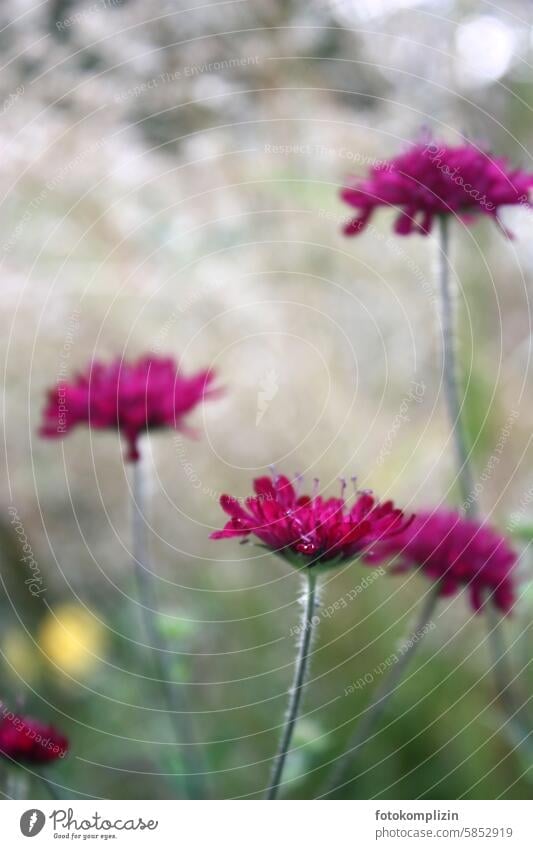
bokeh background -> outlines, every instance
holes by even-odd
[[[222,522],[219,493],[249,494],[252,479],[269,466],[318,478],[323,492],[338,492],[339,478],[358,475],[358,483],[413,509],[456,499],[452,448],[443,405],[433,238],[391,236],[393,213],[383,212],[359,239],[345,240],[340,230],[348,211],[337,198],[343,180],[404,149],[424,128],[449,141],[470,137],[531,170],[533,41],[529,0],[494,3],[441,0],[222,0],[213,4],[143,0],[4,0],[0,6],[1,343],[3,355],[1,698],[68,731],[72,752],[49,773],[65,798],[173,798],[176,788],[166,772],[181,768],[145,655],[130,559],[130,482],[118,436],[80,430],[64,441],[46,442],[36,436],[45,388],[95,357],[133,357],[147,351],[178,356],[186,369],[215,368],[227,392],[194,414],[198,440],[160,432],[146,442],[146,472],[151,482],[150,542],[165,631],[174,650],[174,676],[185,685],[209,759],[215,798],[259,798],[266,785],[292,673],[299,590],[298,575],[265,551],[207,539]],[[442,604],[414,665],[361,758],[361,775],[339,798],[529,798],[532,782],[494,699],[483,624],[461,596]],[[470,229],[455,221],[453,260],[459,285],[466,416],[483,509],[501,529],[521,527],[533,518],[530,288],[533,262],[532,217],[522,208],[505,216],[516,237],[509,241],[487,220]],[[288,769],[287,797],[316,798],[380,676],[372,672],[389,657],[428,586],[422,578],[379,576],[359,592],[368,568],[354,565],[329,574],[323,589],[324,610],[338,602],[336,613],[323,616],[313,654],[311,680]],[[519,603],[507,632],[521,694],[531,693],[531,563],[524,545]],[[16,510],[46,583],[40,598],[31,597],[10,508]],[[39,799],[43,791],[29,770],[19,791]],[[368,672],[375,681],[362,689],[349,686]]]

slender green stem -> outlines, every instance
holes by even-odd
[[[295,666],[293,682],[289,694],[289,703],[285,723],[268,790],[266,795],[267,799],[277,799],[284,767],[290,746],[294,729],[298,718],[303,690],[306,682],[313,632],[313,621],[314,613],[317,602],[317,579],[314,571],[311,567],[307,572],[307,580],[305,590],[305,602],[302,617],[300,642]]]
[[[55,800],[59,800],[63,798],[58,789],[55,783],[50,780],[47,776],[41,774],[39,777],[41,782],[45,787],[50,798]]]
[[[171,666],[172,654],[161,634],[157,621],[160,615],[152,574],[150,572],[145,513],[146,507],[146,494],[143,477],[142,460],[133,463],[132,486],[133,493],[132,518],[132,533],[133,559],[140,600],[140,606],[146,638],[152,650],[152,662],[160,685],[162,697],[171,723],[176,743],[182,744],[180,748],[187,773],[181,778],[186,794],[196,799],[206,798],[205,777],[206,773],[203,759],[200,755],[199,745],[196,741],[192,720],[183,695],[179,701],[177,695],[177,683],[172,681],[173,674]]]
[[[456,305],[457,295],[454,276],[450,268],[450,217],[442,214],[439,218],[439,272],[442,320],[443,346],[443,373],[449,421],[451,426],[458,471],[458,480],[462,503],[462,511],[468,516],[477,517],[479,513],[474,488],[470,456],[461,416],[462,407],[459,388],[457,346],[457,326]],[[492,667],[495,686],[502,705],[508,716],[508,723],[515,740],[524,742],[529,739],[530,732],[522,724],[521,709],[517,708],[510,681],[514,678],[508,660],[501,622],[489,598],[486,605],[487,638],[492,661]]]
[[[533,761],[533,744],[532,731],[530,727],[530,718],[526,709],[516,698],[511,683],[513,681],[512,670],[506,656],[509,650],[506,646],[503,631],[503,618],[494,608],[488,598],[486,608],[489,646],[491,650],[492,662],[492,672],[497,695],[507,717],[506,725],[513,744],[521,749],[527,755],[530,765]]]
[[[7,767],[7,778],[6,782],[7,788],[7,796],[11,799],[18,799],[22,800],[28,798],[28,785],[27,776],[21,767],[17,766]]]
[[[402,644],[405,648],[389,674],[383,678],[381,685],[377,688],[364,716],[356,727],[354,732],[347,745],[347,749],[335,767],[328,786],[328,793],[332,792],[343,784],[343,779],[349,764],[356,760],[361,750],[370,737],[372,731],[384,712],[391,698],[397,690],[414,655],[424,636],[424,629],[430,622],[439,598],[440,588],[437,584],[427,596],[419,614]],[[355,757],[351,758],[352,752]]]
[[[468,514],[475,511],[475,505],[473,477],[469,459],[469,450],[461,414],[462,409],[457,352],[457,284],[450,266],[450,223],[449,216],[441,215],[438,220],[439,244],[439,273],[443,350],[443,373],[444,387],[458,473],[457,479],[464,511]]]

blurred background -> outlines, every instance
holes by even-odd
[[[66,730],[72,752],[49,771],[64,798],[174,798],[176,791],[170,773],[182,769],[144,653],[130,557],[130,481],[118,435],[79,430],[63,441],[43,441],[37,435],[45,389],[95,358],[172,353],[187,370],[214,367],[227,393],[194,413],[197,440],[162,431],[147,440],[146,471],[151,483],[150,542],[163,616],[160,623],[175,651],[172,670],[187,692],[210,763],[212,794],[217,798],[259,798],[266,786],[291,678],[300,590],[297,574],[261,549],[207,539],[224,520],[217,501],[221,491],[244,497],[267,466],[320,479],[321,491],[337,494],[343,475],[410,509],[456,499],[452,449],[443,405],[433,238],[392,236],[393,213],[381,211],[365,234],[348,241],[340,231],[349,211],[337,198],[344,180],[401,151],[425,128],[451,143],[466,135],[531,170],[533,33],[529,0],[495,4],[448,0],[221,0],[211,5],[151,0],[4,0],[0,7],[1,214],[3,409],[0,642],[2,699]],[[529,798],[532,780],[505,730],[490,678],[483,623],[461,596],[442,604],[411,671],[361,758],[359,778],[338,798]],[[478,475],[480,506],[503,531],[533,521],[530,288],[533,260],[532,217],[522,208],[505,217],[516,238],[507,241],[488,219],[469,229],[455,221],[453,259],[459,281],[466,417]],[[289,765],[286,796],[315,799],[379,679],[380,673],[428,586],[421,577],[377,575],[362,589],[370,569],[355,565],[328,574],[323,590],[324,611],[313,653],[311,680]],[[507,631],[521,692],[531,691],[529,625],[533,604],[529,551],[523,550],[519,604]],[[15,509],[43,578],[43,593],[32,598],[13,513]],[[38,799],[44,792],[28,770],[23,793]],[[368,672],[373,683],[353,687]]]

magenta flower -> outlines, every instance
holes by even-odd
[[[72,382],[61,381],[48,392],[48,401],[43,413],[43,423],[39,431],[43,437],[60,438],[79,424],[92,428],[119,430],[128,445],[127,459],[132,462],[139,459],[138,438],[148,430],[170,428],[187,431],[183,418],[203,400],[219,395],[221,390],[211,387],[215,377],[212,371],[202,371],[186,377],[173,359],[147,355],[130,364],[119,359],[108,364],[93,362],[84,373],[76,375]]]
[[[51,726],[46,725],[35,719],[7,712],[4,707],[3,715],[0,719],[0,756],[24,764],[46,763],[64,757],[68,750],[68,742],[67,738]]]
[[[350,184],[342,190],[341,197],[348,204],[358,210],[358,214],[343,228],[346,235],[356,235],[366,227],[375,209],[381,206],[397,208],[401,210],[395,224],[396,234],[407,235],[416,232],[426,235],[431,231],[434,216],[454,214],[467,221],[477,214],[488,215],[499,223],[499,208],[506,205],[523,205],[530,208],[529,190],[533,183],[533,174],[517,169],[511,169],[504,158],[497,158],[467,143],[454,147],[432,141],[427,143],[418,142],[409,150],[385,163],[373,166],[366,178],[354,178]]]
[[[212,539],[255,536],[267,547],[296,565],[310,566],[314,564],[346,561],[359,555],[379,540],[388,539],[406,528],[411,520],[405,520],[403,512],[390,501],[379,503],[368,492],[356,494],[355,502],[349,508],[344,498],[344,482],[341,497],[325,499],[317,495],[299,495],[296,486],[283,475],[254,479],[255,495],[246,499],[243,506],[238,499],[228,495],[221,495],[220,504],[230,518],[224,528],[211,534]]]
[[[439,509],[418,514],[410,526],[401,534],[379,544],[367,559],[371,562],[380,562],[391,557],[396,557],[394,571],[402,571],[419,567],[431,580],[440,582],[442,596],[454,595],[463,586],[468,586],[472,608],[477,612],[483,607],[487,596],[491,596],[494,605],[505,613],[509,612],[515,602],[513,571],[517,561],[517,556],[507,543],[506,539],[489,526],[480,521],[464,518],[457,512]]]

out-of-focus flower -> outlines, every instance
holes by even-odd
[[[379,544],[368,558],[371,562],[380,562],[395,557],[393,571],[403,571],[419,567],[431,580],[440,582],[442,596],[454,595],[463,586],[468,587],[472,608],[477,612],[481,609],[489,596],[495,606],[505,613],[509,612],[513,605],[515,596],[514,590],[513,571],[517,561],[517,555],[508,544],[507,540],[484,522],[463,518],[458,512],[439,509],[419,513],[409,527],[401,534]]]
[[[88,673],[97,662],[103,650],[105,639],[104,627],[90,612],[75,604],[65,604],[57,607],[46,616],[40,626],[38,637],[39,646],[47,660],[55,667],[66,673],[79,676]]]
[[[60,381],[57,386],[49,390],[40,433],[43,437],[60,438],[80,424],[96,429],[118,429],[128,443],[127,460],[134,461],[139,459],[138,438],[149,430],[172,428],[191,433],[185,426],[184,417],[203,400],[220,394],[220,390],[211,387],[216,375],[210,371],[202,371],[190,376],[184,375],[175,359],[145,356],[131,363],[118,359],[110,363],[93,362],[84,373],[76,375],[72,382]]]
[[[341,497],[325,499],[318,495],[298,495],[298,481],[292,482],[283,475],[254,479],[255,496],[248,497],[242,505],[238,499],[224,494],[219,501],[223,509],[231,518],[223,529],[210,534],[212,539],[255,536],[267,547],[297,566],[310,566],[320,563],[342,562],[355,558],[379,540],[384,540],[406,528],[410,520],[406,520],[402,511],[390,501],[379,504],[369,492],[356,493],[355,502],[349,507],[344,498],[345,483],[343,481]]]
[[[37,676],[39,672],[39,658],[34,645],[19,626],[8,630],[2,643],[2,652],[9,667],[9,671],[14,670],[13,674],[20,682],[20,678],[27,682],[33,681]]]
[[[354,179],[341,192],[344,201],[358,210],[358,214],[344,228],[345,235],[356,235],[366,227],[375,209],[382,206],[400,208],[401,212],[395,223],[395,233],[406,235],[416,232],[426,235],[431,232],[434,216],[454,214],[468,222],[479,214],[491,216],[499,223],[499,208],[506,205],[520,205],[530,208],[529,191],[533,183],[533,174],[517,169],[511,169],[504,158],[496,157],[467,143],[454,147],[432,141],[415,143],[410,150],[388,161],[375,164],[366,178]]]
[[[46,763],[64,757],[68,749],[68,739],[52,726],[46,725],[33,718],[16,714],[2,706],[0,714],[0,756],[22,764],[29,764]]]

